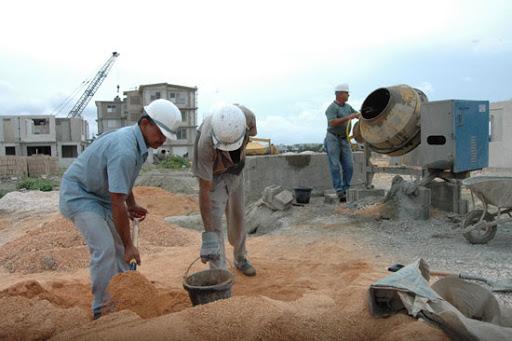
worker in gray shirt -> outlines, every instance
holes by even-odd
[[[226,213],[228,239],[234,250],[234,265],[247,276],[254,276],[257,272],[247,257],[245,220],[244,213],[245,207],[244,200],[243,177],[242,171],[245,165],[246,149],[250,136],[255,136],[257,132],[255,115],[248,109],[243,106],[235,105],[227,105],[222,107],[213,114],[205,118],[198,130],[195,141],[192,167],[193,175],[199,178],[199,204],[205,232],[202,235],[202,244],[200,252],[201,261],[205,263],[209,261],[211,268],[226,268],[226,262],[224,244],[224,235],[222,229],[222,216]]]
[[[90,274],[94,300],[92,305],[94,320],[102,316],[102,309],[106,304],[105,291],[111,279],[115,274],[129,270],[129,262],[134,258],[139,266],[141,262],[138,249],[134,246],[130,231],[130,219],[143,219],[149,211],[136,203],[132,190],[135,181],[148,155],[148,148],[158,148],[168,139],[176,139],[175,126],[182,119],[179,110],[171,101],[159,99],[146,106],[144,113],[137,124],[102,134],[78,157],[63,175],[60,190],[60,211],[62,215],[71,220],[83,236],[90,252]]]
[[[347,103],[349,95],[349,86],[345,83],[335,86],[335,101],[329,105],[325,113],[327,118],[328,126],[324,143],[327,153],[332,182],[335,190],[340,202],[346,201],[346,192],[349,188],[354,168],[354,164],[351,147],[346,135],[347,124],[350,120],[359,116],[356,110]],[[340,164],[342,169],[342,177],[340,170]]]

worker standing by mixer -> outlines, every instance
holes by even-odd
[[[245,164],[246,149],[250,136],[255,136],[257,132],[255,115],[246,107],[239,105],[226,105],[217,110],[214,114],[207,117],[198,129],[195,141],[192,168],[193,175],[199,179],[199,203],[204,229],[200,256],[203,263],[210,262],[210,268],[226,269],[226,264],[222,218],[226,213],[228,240],[234,248],[234,265],[247,276],[254,276],[257,272],[247,257],[244,209],[243,169]]]
[[[89,268],[94,299],[92,306],[94,319],[101,317],[104,306],[105,291],[111,279],[115,274],[129,270],[129,261],[134,258],[139,266],[141,262],[138,249],[133,243],[130,231],[130,219],[143,219],[149,211],[136,203],[132,190],[135,181],[148,155],[148,148],[158,148],[168,139],[176,139],[175,126],[182,119],[179,110],[171,101],[159,99],[146,106],[138,124],[105,133],[96,139],[73,163],[63,175],[60,190],[60,210],[63,216],[71,220],[80,232],[85,240],[91,255]]]
[[[325,113],[328,123],[328,127],[324,143],[327,153],[333,186],[341,203],[346,200],[346,192],[349,188],[354,168],[354,164],[351,147],[346,135],[347,124],[350,120],[359,116],[356,110],[347,103],[349,96],[349,86],[345,83],[341,83],[334,88],[335,100],[330,104]],[[342,177],[340,171],[340,164],[342,169]]]

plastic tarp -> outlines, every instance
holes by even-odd
[[[430,278],[428,265],[423,259],[419,259],[414,262],[371,285],[368,291],[368,303],[370,311],[375,318],[388,317],[402,310],[406,309],[409,315],[417,318],[421,318],[439,327],[453,340],[512,340],[512,309],[500,304],[491,292],[481,286],[458,278],[454,276],[442,278],[430,286],[429,282]]]

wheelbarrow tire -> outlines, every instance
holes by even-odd
[[[497,230],[497,225],[492,226],[484,229],[475,229],[462,235],[472,244],[485,244],[494,238]],[[482,210],[475,210],[468,212],[462,221],[462,228],[464,229],[468,227],[477,223],[482,215],[484,211]],[[488,222],[492,222],[494,220],[492,215],[487,212],[484,217],[484,221]]]

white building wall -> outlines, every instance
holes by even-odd
[[[498,102],[490,103],[490,131],[491,139],[489,145],[489,168],[512,168],[512,158],[510,157],[512,154],[512,136],[506,132],[512,131],[512,101],[504,101]]]

